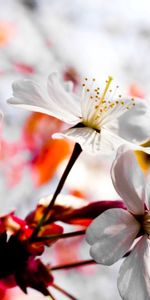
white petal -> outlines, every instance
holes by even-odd
[[[102,154],[109,154],[118,149],[119,146],[123,144],[128,143],[119,137],[118,136],[111,133],[110,131],[103,129],[99,133],[95,130],[91,128],[87,127],[74,127],[76,128],[71,128],[67,130],[62,133],[57,133],[53,135],[53,138],[66,138],[71,140],[80,144],[83,150],[91,154],[96,154],[100,152]]]
[[[120,269],[120,271],[118,281],[118,288],[122,299],[127,300],[149,300],[150,298],[150,241],[147,237],[146,234],[136,245],[129,256],[126,258]]]
[[[132,143],[120,137],[117,133],[115,135],[112,131],[111,132],[112,128],[116,131],[117,131],[117,127],[116,127],[114,122],[113,122],[111,127],[110,125],[110,129],[103,127],[101,130],[101,144],[103,144],[107,145],[106,149],[105,150],[106,152],[115,151],[121,146],[124,145],[128,146],[129,149],[138,150],[142,151],[146,153],[150,154],[150,147],[143,147]]]
[[[17,81],[13,83],[12,87],[13,87],[13,97],[9,99],[8,98],[8,103],[12,104],[16,106],[21,107],[28,110],[33,111],[41,112],[55,117],[70,124],[75,124],[79,122],[79,118],[75,115],[76,111],[74,114],[70,113],[69,108],[68,106],[68,110],[61,106],[62,102],[61,103],[57,103],[57,98],[55,102],[49,97],[47,91],[43,87],[36,83],[32,81],[28,80],[20,80],[22,81]],[[64,101],[65,103],[65,98]]]
[[[133,109],[129,110],[123,115],[119,118],[119,135],[124,138],[130,141],[141,144],[142,143],[150,137],[150,108],[145,100],[137,99],[135,99],[135,105]]]
[[[86,127],[80,128],[71,128],[67,130],[63,133],[57,133],[53,135],[53,138],[66,138],[71,140],[75,142],[80,144],[81,148],[85,151],[91,154],[97,154],[100,150],[101,152],[101,134],[97,132],[91,128]]]
[[[87,242],[92,245],[90,252],[91,256],[96,262],[107,265],[110,265],[114,263],[126,253],[129,249],[138,233],[140,228],[140,224],[136,220],[130,213],[122,209],[114,208],[115,209],[110,209],[106,211],[94,220],[88,228],[86,234]]]
[[[121,137],[116,135],[112,132],[106,128],[102,128],[99,134],[95,129],[88,127],[84,127],[80,126],[82,127],[77,127],[71,128],[62,133],[57,133],[52,136],[55,138],[66,138],[74,141],[75,142],[79,143],[84,151],[88,152],[91,154],[96,154],[100,152],[107,155],[117,150],[120,146],[125,144],[129,146],[131,149],[135,149],[143,151],[150,153],[150,148],[145,148],[131,143],[126,140],[122,139]]]
[[[101,122],[101,126],[102,126],[108,123],[108,124],[114,121],[119,118],[123,115],[127,113],[128,111],[127,107],[131,107],[131,111],[133,111],[134,107],[133,108],[131,98],[126,98],[122,100],[118,99],[114,99],[116,100],[111,102],[106,101],[107,111],[102,113]],[[111,104],[114,104],[114,106],[112,107],[111,108]],[[116,104],[114,103],[118,102],[118,104]],[[123,104],[123,105],[121,104],[122,102]],[[102,108],[103,110],[103,105]]]
[[[114,150],[117,150],[121,145],[125,145],[129,148],[133,150],[137,150],[142,151],[146,153],[150,154],[150,147],[144,147],[131,142],[127,140],[122,138],[118,133],[118,130],[117,125],[113,120],[112,125],[110,124],[106,124],[101,130],[101,134],[103,130],[103,135],[107,136],[107,138],[112,143]]]
[[[48,92],[50,99],[52,99],[54,103],[58,106],[57,109],[60,107],[65,111],[68,111],[71,115],[76,116],[76,119],[80,119],[78,118],[81,117],[81,111],[80,100],[74,95],[66,91],[64,87],[61,84],[58,78],[57,73],[53,73],[49,75],[47,84]]]
[[[144,181],[144,176],[142,172],[132,151],[130,150],[123,152],[122,153],[119,148],[119,150],[112,166],[111,171],[111,175],[114,186],[116,190],[121,197],[124,201],[129,211],[130,211],[135,214],[143,214],[144,212],[144,202],[142,198],[143,190],[145,182]]]

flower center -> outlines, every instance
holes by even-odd
[[[146,211],[143,218],[143,222],[142,225],[145,232],[149,235],[150,235],[150,211]]]
[[[83,110],[82,109],[83,116],[83,120],[82,122],[85,126],[90,127],[96,130],[100,130],[105,117],[105,121],[107,116],[111,114],[115,117],[115,118],[120,116],[124,111],[131,109],[134,105],[135,107],[135,102],[134,98],[129,99],[129,101],[123,101],[120,94],[117,96],[115,100],[113,100],[115,94],[119,87],[117,85],[114,93],[110,87],[113,79],[110,75],[106,81],[106,84],[103,90],[101,91],[100,87],[96,87],[96,80],[92,78],[92,81],[88,82],[88,78],[85,78],[85,82],[82,84],[83,88],[83,106],[82,104]]]

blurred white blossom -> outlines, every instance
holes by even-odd
[[[106,211],[94,220],[87,230],[87,240],[91,247],[90,253],[96,262],[106,265],[111,265],[124,256],[131,247],[134,241],[137,237],[143,235],[138,240],[136,244],[132,249],[130,254],[125,259],[120,269],[118,281],[118,289],[123,300],[145,300],[150,298],[150,269],[149,265],[150,255],[150,242],[149,238],[150,232],[150,197],[149,178],[145,180],[144,176],[131,150],[124,152],[119,151],[113,164],[111,173],[114,186],[119,194],[123,199],[128,210],[118,209],[110,209]]]

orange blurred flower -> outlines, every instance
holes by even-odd
[[[41,151],[37,157],[32,165],[33,177],[35,182],[38,186],[45,183],[52,178],[56,170],[59,165],[67,156],[70,152],[70,147],[68,142],[63,140],[52,140],[52,139],[49,141],[42,147]]]
[[[129,88],[129,94],[134,97],[144,98],[145,95],[144,92],[137,84],[134,83],[130,85]]]
[[[51,139],[51,135],[55,132],[61,129],[63,125],[63,122],[53,117],[40,113],[32,113],[30,117],[28,118],[24,128],[23,137],[25,143],[27,147],[31,152],[32,156],[31,162],[32,174],[36,185],[41,185],[45,183],[52,178],[59,164],[69,155],[71,150],[69,141],[59,140],[55,140]]]
[[[36,112],[34,112],[27,118],[23,131],[23,138],[25,143],[29,150],[30,149],[37,149],[41,147],[47,140],[50,140],[51,135],[61,128],[63,124],[63,122],[51,116]]]
[[[15,27],[13,23],[8,21],[2,20],[0,20],[0,46],[5,46],[10,40],[14,35],[15,31]]]

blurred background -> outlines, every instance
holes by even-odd
[[[57,141],[51,140],[51,134],[62,129],[64,124],[56,119],[37,113],[31,113],[18,109],[9,106],[6,101],[12,94],[11,84],[14,80],[27,78],[43,82],[52,71],[58,71],[61,79],[73,81],[75,92],[79,88],[84,77],[94,77],[103,83],[108,75],[112,75],[124,94],[150,99],[150,5],[149,0],[113,0],[19,0],[0,0],[0,109],[5,113],[4,121],[0,130],[2,143],[0,158],[0,213],[4,214],[14,210],[19,216],[23,217],[33,209],[41,197],[51,194],[54,190],[71,152],[73,145],[65,141]],[[84,153],[74,167],[67,181],[63,192],[80,197],[83,201],[90,202],[96,200],[110,200],[119,199],[112,185],[109,172],[112,158],[104,157],[90,157]],[[120,296],[117,290],[117,275],[119,268],[120,262],[111,267],[93,266],[75,269],[65,272],[57,272],[56,281],[79,299],[87,299],[119,300]],[[44,258],[51,263],[65,260],[72,261],[89,258],[88,246],[78,238],[73,240],[59,243],[55,250],[48,249]],[[17,288],[8,292],[3,299],[22,300],[34,299],[41,300],[45,297],[30,289],[27,297]],[[145,173],[149,167],[149,158],[144,154],[139,158]],[[57,300],[67,299],[60,294],[54,293]],[[70,253],[68,258],[68,248]]]

